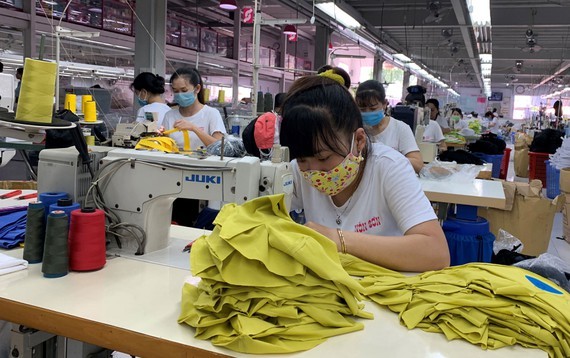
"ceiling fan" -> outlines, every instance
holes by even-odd
[[[531,9],[531,24],[529,28],[525,31],[526,42],[526,46],[520,49],[524,52],[532,53],[539,52],[542,48],[542,47],[538,45],[535,37],[537,37],[532,28],[534,23],[534,16],[537,14],[536,9]]]
[[[452,10],[452,7],[443,7],[440,1],[427,1],[427,10],[431,13],[422,21],[425,23],[440,23],[450,10]]]

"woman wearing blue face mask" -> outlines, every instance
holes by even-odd
[[[190,144],[190,149],[195,150],[201,147],[205,147],[222,138],[226,131],[222,118],[218,110],[204,104],[203,93],[203,83],[200,74],[196,69],[190,68],[183,68],[178,70],[172,75],[170,80],[172,89],[174,93],[174,100],[179,106],[179,108],[170,110],[165,116],[163,123],[163,127],[159,131],[161,132],[175,128],[181,130],[187,130],[189,134]],[[180,148],[184,148],[184,135],[180,132],[175,132],[168,135],[175,140]]]
[[[449,252],[446,240],[432,207],[422,190],[420,183],[408,161],[400,154],[391,148],[379,143],[371,143],[364,129],[359,109],[351,95],[333,76],[307,76],[295,81],[288,93],[282,108],[280,142],[290,150],[294,187],[290,210],[304,210],[308,226],[324,235],[336,243],[338,250],[390,269],[417,272],[442,268],[449,265]]]
[[[360,84],[356,92],[356,102],[360,109],[363,121],[365,126],[372,138],[372,142],[380,142],[395,149],[407,158],[412,165],[417,174],[423,166],[423,160],[414,136],[410,128],[406,123],[396,120],[385,114],[387,103],[383,84],[375,80],[369,80]]]
[[[136,122],[143,122],[146,120],[156,120],[157,128],[161,127],[164,116],[171,108],[165,103],[165,100],[161,97],[165,91],[165,81],[163,77],[147,72],[141,72],[134,80],[130,87],[135,93],[137,103],[140,107],[137,113]]]

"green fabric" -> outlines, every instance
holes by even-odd
[[[359,302],[365,289],[343,269],[335,244],[327,238],[306,227],[293,222],[286,211],[283,195],[262,197],[241,205],[229,204],[224,206],[215,220],[215,229],[211,235],[201,237],[193,244],[191,252],[191,270],[193,275],[202,278],[197,285],[186,283],[183,288],[181,313],[178,321],[196,328],[196,338],[211,339],[213,344],[246,353],[286,353],[310,349],[332,336],[363,329],[363,324],[349,317],[373,318],[371,314],[363,311],[363,304]],[[366,264],[361,264],[362,270],[371,268]]]
[[[487,264],[472,263],[409,277],[399,277],[395,275],[381,275],[386,270],[378,267],[378,272],[363,278],[360,282],[366,289],[366,293],[370,299],[398,313],[401,321],[408,329],[419,328],[429,332],[443,333],[449,339],[462,339],[486,349],[495,349],[516,344],[546,351],[550,357],[570,357],[570,294],[551,282],[528,271],[516,267]],[[532,283],[532,279],[539,285],[547,285],[546,290]]]

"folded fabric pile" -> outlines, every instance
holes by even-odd
[[[246,353],[287,353],[310,349],[324,341],[329,337],[363,329],[363,324],[354,320],[350,316],[372,319],[372,315],[363,311],[363,304],[359,303],[364,288],[343,269],[334,242],[306,227],[293,222],[286,211],[283,194],[258,198],[242,205],[228,204],[223,207],[214,222],[216,226],[211,236],[202,236],[193,244],[191,254],[191,272],[201,279],[193,284],[188,282],[184,285],[179,323],[185,322],[196,329],[196,338],[211,339],[213,344]]]
[[[24,241],[25,235],[27,211],[25,207],[17,211],[6,211],[0,212],[0,247],[6,249],[10,249],[16,246],[20,243]]]
[[[570,295],[555,284],[531,272],[516,267],[487,264],[474,263],[408,277],[400,277],[393,275],[383,275],[384,269],[380,269],[376,276],[369,276],[362,279],[361,284],[367,288],[366,294],[374,301],[398,313],[401,321],[408,329],[420,328],[426,331],[444,333],[448,339],[464,339],[485,349],[495,349],[516,344],[546,351],[550,357],[570,357]]]
[[[26,269],[28,265],[27,260],[19,259],[0,253],[0,275],[3,275],[22,270]]]

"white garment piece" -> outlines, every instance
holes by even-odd
[[[199,112],[194,115],[189,117],[185,117],[180,113],[179,109],[173,109],[166,113],[162,125],[167,130],[174,128],[174,124],[177,120],[182,119],[189,121],[195,125],[201,130],[211,136],[218,131],[223,134],[227,134],[226,129],[221,116],[217,109],[205,105]],[[191,148],[193,150],[206,146],[204,144],[194,132],[189,132]],[[183,134],[180,132],[176,132],[169,135],[172,139],[174,139],[179,147],[183,149],[184,143]]]
[[[296,160],[291,161],[294,178],[294,191],[292,199],[291,210],[299,210],[304,209],[306,219],[328,227],[339,227],[335,221],[340,214],[340,229],[351,231],[362,232],[373,235],[392,236],[400,236],[413,227],[424,222],[436,219],[434,211],[422,190],[419,180],[408,160],[393,149],[380,143],[372,143],[372,150],[368,157],[362,179],[352,197],[341,207],[336,207],[330,196],[321,193],[302,177]]]
[[[498,134],[499,132],[499,126],[498,119],[499,118],[495,117],[490,121],[489,120],[488,128],[491,133]]]
[[[0,253],[0,275],[3,275],[22,270],[26,269],[28,265],[28,261],[21,259],[17,259],[7,255]]]
[[[430,120],[428,125],[425,130],[423,136],[423,141],[425,142],[438,143],[443,140],[445,139],[441,128],[437,122],[433,120]]]
[[[441,128],[445,129],[450,128],[449,124],[447,119],[440,115],[436,118],[436,122],[440,125]]]
[[[166,113],[172,109],[169,106],[163,103],[154,102],[154,103],[148,104],[142,107],[138,110],[137,115],[136,122],[144,122],[146,119],[146,113],[157,113],[158,117],[157,122],[157,129],[162,125],[163,119]]]
[[[380,133],[372,137],[372,141],[382,143],[394,149],[404,155],[404,156],[411,152],[420,151],[410,127],[405,122],[389,117],[389,122],[386,128]]]

